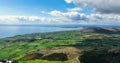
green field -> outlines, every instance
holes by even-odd
[[[96,30],[97,29],[92,29],[96,31],[94,32],[81,32],[80,30],[70,31],[55,32],[47,33],[38,33],[22,35],[12,37],[1,39],[0,40],[0,60],[9,59],[18,61],[18,63],[69,63],[74,62],[78,63],[77,60],[81,61],[81,57],[83,59],[86,61],[86,57],[85,55],[88,54],[87,56],[89,56],[89,52],[92,51],[100,50],[100,51],[104,49],[107,51],[110,49],[115,49],[119,50],[120,44],[120,32],[119,34],[120,28],[118,28],[116,29],[118,30],[114,29],[112,31],[108,29],[106,30],[108,31],[112,32],[110,33],[103,32],[103,30],[104,29],[100,29],[98,33]],[[66,51],[64,53],[67,51],[69,53],[71,53],[67,55],[75,55],[73,51],[72,53],[70,48],[69,50],[69,47],[73,47],[73,49],[77,49],[77,51],[83,50],[83,52],[78,54],[76,53],[77,56],[73,57],[69,57],[69,58],[73,58],[65,61],[53,61],[55,60],[50,61],[46,59],[40,58],[41,59],[36,58],[28,60],[27,59],[23,59],[24,56],[29,54],[38,52],[39,51],[46,50],[45,52],[48,52],[47,49],[48,50],[52,50],[49,48],[54,48],[54,47],[68,47],[68,49],[66,48]],[[63,49],[60,49],[61,51],[55,50],[58,53],[65,50]],[[50,52],[48,53],[51,54],[53,53],[53,49],[52,52]],[[86,63],[88,62],[85,62],[82,59],[83,63]],[[98,54],[100,54],[96,52],[96,56]],[[87,58],[89,59],[87,60],[93,60],[91,59]],[[118,61],[114,62],[112,63],[118,63],[116,62]],[[111,57],[113,56],[109,56],[107,57]],[[111,59],[106,59],[109,60]],[[86,31],[85,29],[84,31]],[[91,54],[93,54],[92,52]],[[78,58],[79,56],[80,58]],[[115,58],[117,58],[116,56]],[[105,31],[106,29],[104,30]],[[106,53],[107,55],[107,52]],[[113,55],[114,57],[114,54]]]

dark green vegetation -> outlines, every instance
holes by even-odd
[[[100,49],[88,51],[85,51],[83,55],[79,57],[79,59],[81,62],[82,63],[119,63],[120,61],[120,49],[116,48],[112,49]]]
[[[0,40],[0,60],[7,59],[17,60],[18,62],[19,63],[62,63],[73,63],[71,62],[78,63],[79,61],[79,60],[83,63],[119,63],[120,54],[119,50],[120,44],[120,28],[88,28],[90,29],[86,29],[71,31],[56,32],[46,33],[40,33],[21,35],[12,37],[1,39]],[[110,50],[114,51],[112,52],[108,51]],[[95,62],[91,62],[95,60],[97,61]],[[117,51],[117,53],[115,52]],[[117,50],[116,49],[117,47]]]

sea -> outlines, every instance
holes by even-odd
[[[13,26],[9,25],[11,26],[7,25],[9,26],[4,25],[2,26],[0,26],[0,38],[12,37],[13,36],[26,34],[37,33],[51,32],[63,31],[74,30],[78,30],[82,28],[83,27],[76,27],[78,28],[74,27],[63,27],[49,26]]]

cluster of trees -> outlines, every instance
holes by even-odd
[[[104,49],[100,49],[83,52],[85,53],[83,55],[79,57],[79,59],[81,62],[82,63],[120,63],[120,49],[106,49],[102,48]]]

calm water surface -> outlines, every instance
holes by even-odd
[[[46,27],[32,26],[0,26],[0,38],[11,37],[12,36],[25,34],[36,33],[50,32],[60,31],[73,30],[82,29],[80,28],[68,28],[54,27]]]

